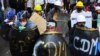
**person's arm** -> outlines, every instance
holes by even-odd
[[[46,9],[48,2],[48,0],[45,0],[45,8],[43,9]]]
[[[3,12],[5,10],[4,5],[4,0],[1,0],[1,2],[2,8],[1,8]]]

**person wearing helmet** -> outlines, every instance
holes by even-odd
[[[46,17],[41,5],[40,4],[36,4],[34,8],[34,13],[36,13],[41,16],[45,19]]]
[[[76,30],[77,27],[81,27],[84,28],[84,27],[88,28],[85,26],[86,20],[85,16],[81,15],[78,15],[77,17],[77,21],[76,19],[77,23],[73,25],[75,26],[74,27],[70,29],[69,34],[69,36],[72,36],[73,35],[75,30]],[[69,44],[73,42],[72,41],[71,42],[72,38],[69,39]]]
[[[5,40],[9,40],[9,34],[8,34],[12,26],[15,22],[16,17],[15,16],[15,11],[16,10],[12,9],[8,11],[6,15],[7,19],[6,18],[2,24],[2,28],[1,26],[2,32],[2,36]]]
[[[77,26],[80,27],[87,27],[85,26],[86,20],[85,16],[81,15],[78,15],[76,20],[77,22],[78,23],[74,24],[73,28],[70,29],[70,31],[74,31]]]
[[[82,1],[78,1],[76,5],[76,9],[74,10],[73,11],[70,16],[72,17],[70,17],[71,21],[74,20],[76,20],[77,16],[80,15],[84,15],[85,17],[85,11],[83,10],[84,6]],[[73,19],[74,18],[76,19]],[[70,21],[69,20],[69,22],[70,22]],[[71,26],[72,28],[72,25]],[[70,28],[70,27],[69,26],[69,28]]]
[[[67,28],[68,30],[67,25],[67,21],[69,20],[68,15],[65,10],[64,11],[63,5],[61,1],[58,0],[54,3],[55,7],[48,12],[47,19],[48,20],[52,19],[57,22],[57,27],[59,28],[59,32],[62,32],[63,34],[63,36],[65,36],[65,32],[68,32]],[[67,20],[67,18],[68,18],[68,19]],[[60,22],[59,23],[59,21],[60,21]],[[65,21],[65,22],[64,23],[64,21]]]
[[[74,12],[79,13],[83,12],[84,5],[82,1],[78,1],[76,4],[76,10],[75,10],[71,13],[76,13]]]
[[[33,50],[32,50],[34,46],[35,42],[36,42],[40,35],[37,27],[35,23],[30,21],[29,20],[29,16],[30,18],[29,13],[28,11],[21,11],[17,13],[17,15],[18,21],[14,24],[16,25],[13,25],[9,35],[11,39],[10,40],[10,49],[12,56],[32,56],[32,54]]]
[[[86,20],[85,16],[81,15],[80,14],[77,18],[77,24],[76,22],[77,26],[84,27],[85,27]]]
[[[84,6],[83,2],[82,1],[78,1],[76,5],[76,9],[70,14],[77,13],[84,13],[86,11],[83,10]]]
[[[63,5],[61,1],[57,1],[54,3],[55,7],[48,12],[48,17],[47,15],[48,20],[52,18],[53,19],[56,21],[58,18],[58,14],[65,12],[64,11],[62,7],[63,7]]]
[[[34,8],[34,10],[37,14],[41,15],[42,8],[40,4],[36,4]]]

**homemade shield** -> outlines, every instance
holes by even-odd
[[[32,56],[33,50],[34,45],[39,37],[40,36],[37,28],[33,28],[32,30],[28,30],[20,31],[15,28],[13,28],[10,33],[11,38],[10,39],[10,49],[12,56]]]
[[[97,47],[100,40],[99,39],[99,33],[97,29],[91,28],[87,29],[89,28],[79,27],[77,27],[74,29],[69,33],[70,35],[69,42],[70,40],[69,44],[71,52],[72,55],[73,53],[73,56],[94,56],[98,55],[99,52],[98,51],[99,48]]]
[[[46,20],[41,16],[36,13],[32,13],[34,14],[31,16],[29,20],[35,23],[37,26],[41,35],[42,34],[46,31]]]
[[[33,53],[33,56],[69,56],[69,52],[68,54],[69,50],[68,52],[68,46],[67,46],[65,41],[60,33],[56,32],[48,32],[46,33],[40,37],[40,38],[35,45]]]

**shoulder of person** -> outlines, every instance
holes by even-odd
[[[34,22],[30,21],[28,21],[27,26],[28,29],[32,29],[37,27],[37,26]]]

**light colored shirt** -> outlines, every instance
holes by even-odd
[[[46,1],[46,3],[54,4],[55,2],[56,1],[58,0],[47,0]]]
[[[100,0],[98,0],[97,3],[100,3]]]
[[[38,4],[43,5],[44,4],[44,0],[35,0],[35,5]]]
[[[33,6],[33,0],[28,0],[27,3],[27,7],[28,7],[32,8]]]

